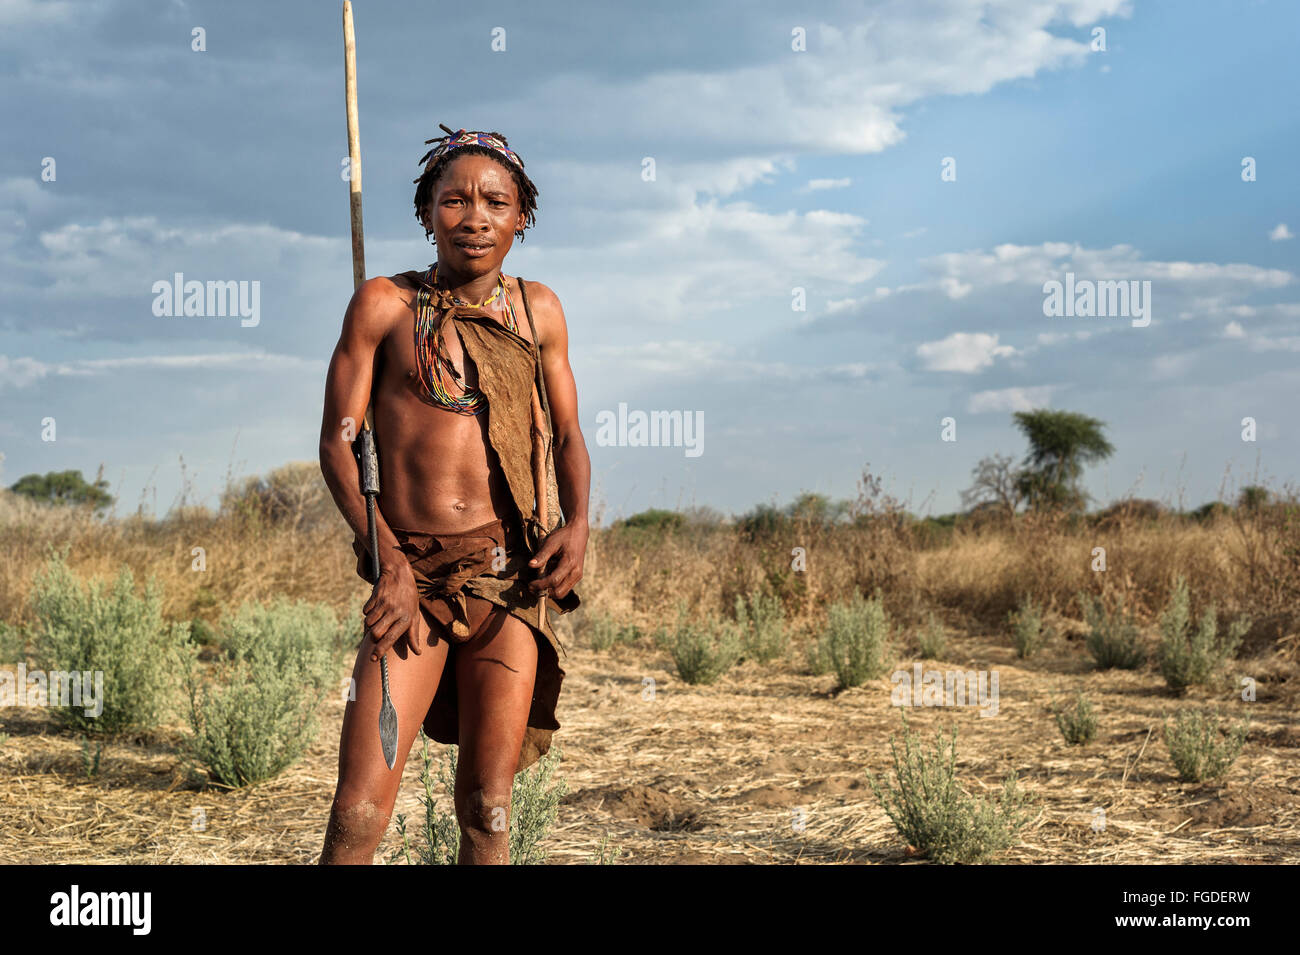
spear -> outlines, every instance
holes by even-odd
[[[362,211],[361,171],[355,63],[355,41],[351,1],[343,0],[343,26],[345,46],[345,90],[348,146],[350,163],[349,176],[351,237],[354,290],[365,281],[364,243]],[[376,447],[372,427],[372,411],[368,401],[361,434],[360,471],[361,490],[366,500],[368,546],[374,580],[377,586],[380,573],[376,505],[379,488],[379,476]],[[380,660],[382,700],[379,722],[380,741],[384,759],[390,771],[395,767],[398,732],[397,715],[391,699],[387,653]]]

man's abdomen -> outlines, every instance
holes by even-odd
[[[430,406],[415,397],[400,396],[397,400],[377,401],[375,426],[380,467],[380,511],[390,527],[423,532],[458,532],[478,526],[496,517],[508,518],[512,501],[494,452],[490,452],[486,434],[488,412],[473,417]]]

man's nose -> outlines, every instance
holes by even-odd
[[[487,231],[490,227],[484,202],[473,201],[466,203],[466,210],[462,220],[462,226],[473,231]]]

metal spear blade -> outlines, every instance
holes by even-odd
[[[397,715],[390,696],[387,655],[381,658],[382,703],[379,718],[379,728],[382,752],[387,766],[391,770],[395,767],[398,737],[398,724]]]

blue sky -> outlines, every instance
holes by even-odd
[[[953,511],[980,456],[1025,452],[1011,412],[1036,406],[1083,412],[1104,420],[1116,455],[1087,473],[1086,488],[1102,503],[1130,493],[1193,506],[1255,479],[1281,486],[1300,472],[1300,332],[1297,65],[1298,4],[1052,0],[774,4],[494,4],[465,14],[443,4],[356,1],[368,267],[371,275],[426,266],[433,258],[411,207],[416,163],[440,124],[502,131],[540,188],[537,226],[507,256],[506,272],[550,284],[566,308],[583,427],[592,456],[594,502],[606,520],[653,506],[708,505],[732,514],[809,491],[848,498],[866,464],[917,511]],[[180,491],[182,457],[198,498],[213,502],[225,479],[315,457],[325,370],[350,290],[339,2],[0,2],[0,329],[0,478],[102,465],[123,512],[141,501],[163,513]],[[1043,315],[1044,284],[1069,272],[1084,280],[1151,281],[1151,322]],[[260,282],[260,319],[155,316],[152,285],[179,272],[191,279]],[[599,446],[596,416],[619,406],[702,415],[704,448]],[[1257,420],[1257,441],[1242,441],[1242,418]],[[943,418],[955,418],[957,441],[940,440]],[[1242,157],[1255,159],[1256,181],[1242,181]],[[956,181],[940,178],[944,157],[955,159]],[[56,441],[42,441],[44,418],[56,419]],[[1105,51],[1091,50],[1094,26],[1105,29]],[[492,51],[493,28],[504,28],[506,50]],[[203,27],[206,51],[191,49],[193,28]],[[42,180],[44,158],[55,159],[56,179]],[[655,180],[643,180],[643,158],[654,157]]]

